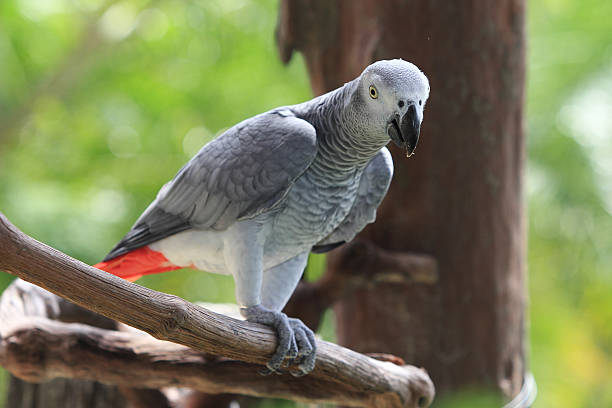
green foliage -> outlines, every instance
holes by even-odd
[[[287,68],[280,63],[274,43],[273,27],[276,19],[276,1],[208,0],[184,2],[152,1],[52,0],[41,3],[34,0],[8,0],[0,2],[0,210],[23,231],[44,242],[90,264],[99,261],[125,232],[153,198],[160,187],[204,144],[219,132],[243,119],[279,105],[297,103],[311,97],[304,65],[298,54]],[[191,301],[202,300],[213,302],[234,301],[233,283],[229,277],[184,270],[157,276],[147,276],[138,283],[163,291],[176,294]],[[12,277],[0,272],[0,291],[6,288]]]
[[[325,254],[320,254],[310,253],[307,265],[305,272],[305,278],[310,282],[316,281],[317,279],[321,277],[324,271],[325,267],[326,258]]]
[[[609,79],[612,72],[612,33],[609,22],[612,4],[593,2],[548,1],[530,2],[529,29],[530,34],[529,81],[527,102],[529,165],[527,174],[529,209],[529,268],[531,364],[540,389],[535,407],[597,407],[612,406],[612,261],[612,137],[612,84]]]
[[[8,385],[8,372],[1,368],[0,369],[0,407],[4,407],[6,402],[6,397]]]
[[[48,1],[41,8],[26,0],[3,2],[0,6],[0,58],[5,75],[0,76],[0,113],[2,153],[0,164],[0,205],[8,217],[27,233],[84,261],[93,262],[101,258],[154,197],[157,190],[205,143],[217,133],[243,119],[280,104],[296,103],[309,98],[310,94],[303,64],[298,56],[289,67],[283,67],[276,54],[272,29],[276,17],[275,2],[209,1],[184,3],[156,1],[91,2]]]
[[[434,404],[435,408],[490,408],[503,406],[504,401],[501,401],[499,395],[492,394],[484,390],[465,390],[459,393],[452,395],[441,396],[437,398]]]
[[[310,97],[306,70],[298,54],[287,68],[279,63],[273,38],[278,2],[270,0],[194,0],[187,2],[132,0],[5,0],[0,3],[0,210],[26,233],[88,263],[97,263],[126,231],[164,183],[209,139],[234,123],[275,106],[300,102]],[[540,389],[536,407],[581,408],[612,406],[612,200],[612,57],[611,2],[545,0],[529,3],[528,24],[529,41],[527,117],[529,163],[527,173],[529,220],[530,364]],[[194,301],[233,301],[232,278],[186,270],[145,277],[138,283]],[[435,407],[494,406],[488,396],[473,392],[436,401]],[[325,257],[313,256],[306,274],[310,281],[320,276]],[[330,314],[325,315],[324,336],[333,335]],[[10,276],[0,273],[0,291],[9,283]],[[289,403],[267,402],[268,406],[294,406]]]

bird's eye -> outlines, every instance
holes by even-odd
[[[401,99],[398,103],[399,108],[403,108],[404,104],[404,101],[402,100]]]
[[[378,93],[377,89],[373,86],[371,85],[369,88],[369,93],[371,97],[371,98],[375,99],[378,98]]]
[[[422,105],[422,100],[419,100],[419,105]]]

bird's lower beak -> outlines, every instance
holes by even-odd
[[[387,126],[387,132],[390,138],[401,148],[405,149],[408,157],[413,154],[418,142],[420,130],[420,122],[414,105],[410,105],[406,113],[401,117],[397,114],[392,117]]]

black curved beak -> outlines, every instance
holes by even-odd
[[[406,113],[400,118],[399,114],[396,114],[392,117],[387,126],[387,132],[392,141],[401,148],[405,149],[407,153],[407,157],[409,157],[413,154],[418,142],[421,124],[418,118],[415,105],[410,105]]]

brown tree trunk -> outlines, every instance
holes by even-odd
[[[94,381],[82,380],[56,379],[49,382],[37,384],[27,382],[11,376],[6,404],[6,408],[111,408],[124,408],[128,405],[116,386],[102,384]]]
[[[287,62],[295,49],[304,54],[314,91],[319,94],[332,89],[357,76],[367,64],[379,59],[402,58],[417,64],[430,79],[431,93],[424,119],[420,144],[414,158],[406,159],[401,151],[393,150],[396,174],[376,221],[359,236],[384,249],[433,255],[438,264],[439,280],[435,285],[409,284],[387,284],[353,294],[336,306],[339,342],[363,352],[387,352],[404,357],[410,363],[425,367],[442,393],[468,386],[483,386],[513,397],[520,389],[525,369],[525,230],[522,189],[524,157],[523,118],[524,62],[524,0],[515,0],[450,2],[443,0],[315,0],[283,0],[277,35],[282,58]],[[346,268],[333,251],[330,256],[336,268]]]

